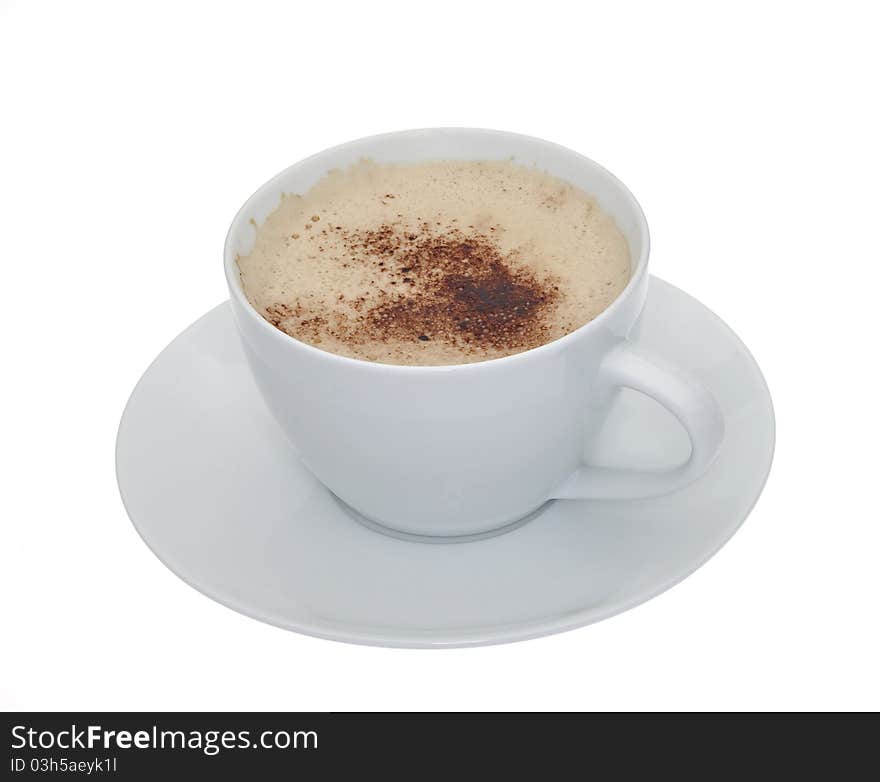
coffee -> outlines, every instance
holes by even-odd
[[[476,362],[514,354],[553,341],[592,320],[616,298],[630,279],[630,257],[627,242],[614,222],[586,192],[548,174],[507,161],[443,161],[413,164],[382,164],[364,160],[346,169],[331,171],[304,195],[285,195],[277,209],[259,226],[251,253],[237,257],[244,293],[258,312],[274,326],[297,339],[335,354],[382,363],[412,365],[443,365]]]

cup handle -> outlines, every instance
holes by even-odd
[[[724,436],[724,421],[718,402],[705,386],[687,374],[625,341],[610,350],[600,365],[597,381],[600,391],[616,387],[631,388],[653,398],[671,412],[684,427],[691,441],[691,455],[683,464],[670,470],[656,472],[583,466],[565,481],[550,498],[557,499],[631,499],[664,495],[685,487],[703,475],[717,455]]]

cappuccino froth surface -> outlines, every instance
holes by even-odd
[[[286,194],[277,209],[258,228],[252,252],[237,258],[243,289],[249,301],[271,324],[297,339],[333,353],[382,363],[412,365],[443,365],[476,362],[511,355],[557,339],[595,318],[617,297],[631,277],[628,243],[614,222],[587,193],[551,175],[507,161],[443,161],[414,164],[379,164],[366,159],[346,169],[331,171],[304,195]]]

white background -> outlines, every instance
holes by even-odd
[[[877,26],[862,3],[597,3],[433,2],[46,3],[0,0],[0,214],[2,229],[2,544],[0,548],[0,707],[25,709],[831,709],[880,707],[878,623],[880,520],[878,505],[878,224],[880,220]],[[766,490],[745,526],[715,558],[677,588],[622,616],[564,635],[494,648],[429,652],[356,647],[298,636],[240,616],[188,588],[150,554],[127,519],[114,482],[114,437],[126,397],[150,361],[183,328],[225,297],[220,250],[229,221],[245,197],[270,176],[305,155],[356,137],[396,129],[442,125],[485,126],[546,137],[582,152],[614,170],[639,198],[652,228],[654,272],[696,296],[728,322],[750,347],[768,378],[778,417],[776,460]]]

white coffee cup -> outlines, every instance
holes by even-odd
[[[225,245],[224,259],[233,312],[254,378],[268,406],[309,469],[331,491],[368,520],[403,533],[426,536],[478,535],[516,522],[552,499],[590,498],[625,499],[661,495],[682,488],[704,474],[720,447],[724,428],[719,406],[703,384],[637,348],[628,339],[644,305],[648,282],[649,234],[642,210],[628,189],[605,169],[573,151],[539,139],[499,131],[470,129],[425,129],[369,137],[326,150],[284,170],[250,197],[233,220]],[[414,162],[442,159],[513,159],[520,164],[538,167],[590,193],[614,219],[629,243],[633,266],[632,278],[618,298],[597,318],[558,340],[509,357],[455,366],[395,366],[354,359],[326,352],[290,337],[265,321],[244,296],[235,257],[252,249],[256,228],[277,206],[283,193],[304,193],[331,169],[346,167],[365,157],[380,162]],[[680,467],[659,473],[583,465],[581,456],[607,416],[614,393],[623,386],[651,396],[676,416],[691,437],[691,456]]]

